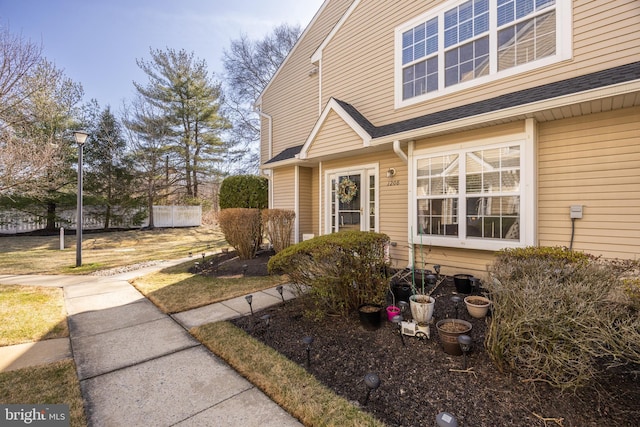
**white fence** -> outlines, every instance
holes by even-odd
[[[154,220],[154,227],[183,227],[200,226],[202,222],[202,206],[153,206]],[[147,218],[143,224],[143,226],[147,226],[149,222]]]
[[[153,206],[154,226],[167,228],[200,226],[202,222],[202,206]],[[0,212],[0,234],[15,234],[44,229],[46,225],[46,219],[42,216],[33,215],[14,210]],[[83,229],[101,229],[104,225],[104,221],[99,210],[85,207],[83,222]],[[136,212],[125,215],[117,215],[110,223],[110,227],[117,228],[125,228],[146,227],[149,223],[148,217],[140,224],[134,224],[132,220]],[[76,209],[62,211],[58,213],[59,219],[56,223],[56,228],[76,229]]]

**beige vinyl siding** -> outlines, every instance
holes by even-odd
[[[313,229],[313,220],[312,216],[313,212],[313,194],[312,189],[313,169],[304,167],[299,167],[299,203],[297,215],[298,216],[299,232],[298,241],[302,241],[302,234],[316,233]]]
[[[432,247],[424,245],[422,254],[420,251],[420,246],[416,244],[415,255],[416,268],[420,268],[423,264],[423,258],[425,268],[433,271],[433,265],[437,264],[441,265],[441,273],[447,275],[462,274],[460,273],[471,274],[482,279],[486,279],[487,275],[487,266],[493,262],[494,256],[494,252],[490,251],[484,251],[452,248]]]
[[[362,1],[323,52],[322,70],[323,80],[323,104],[332,96],[350,103],[375,125],[382,125],[450,108],[520,90],[640,60],[640,2],[632,0],[573,1],[574,30],[572,59],[528,72],[505,78],[424,102],[396,110],[394,103],[394,27],[406,22],[431,8],[437,7],[444,2],[376,2]]]
[[[287,148],[304,144],[319,115],[319,74],[308,74],[316,68],[310,61],[311,56],[351,3],[353,0],[333,0],[327,4],[323,11],[315,19],[295,48],[292,54],[285,62],[262,96],[262,111],[272,116],[273,120],[273,141],[272,156],[275,156]],[[262,134],[266,135],[268,131],[267,120],[262,120]],[[261,155],[261,163],[266,162],[267,150],[262,146]]]
[[[583,218],[575,221],[574,249],[581,250],[607,257],[640,258],[640,108],[634,108],[539,124],[539,240],[541,245],[569,246],[571,235],[570,205],[583,205]]]
[[[407,266],[409,257],[407,244],[408,228],[408,167],[392,150],[380,154],[379,189],[379,231],[388,235],[395,246],[391,246],[390,256],[393,268],[403,268]],[[394,168],[396,172],[395,177],[387,178],[386,174],[389,168]],[[406,154],[406,147],[403,148]]]
[[[270,208],[281,209],[286,209],[295,210],[295,195],[294,191],[295,187],[295,167],[293,167],[281,168],[273,171],[272,182],[271,180],[272,190],[272,200],[273,204]]]
[[[362,138],[348,125],[344,121],[336,112],[330,111],[310,147],[307,153],[308,158],[318,157],[332,154],[338,152],[344,152],[363,148]]]

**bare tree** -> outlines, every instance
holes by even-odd
[[[41,90],[47,82],[33,77],[41,61],[41,47],[10,32],[8,27],[0,26],[0,195],[12,195],[17,189],[35,191],[39,188],[33,184],[35,179],[43,174],[56,158],[57,147],[53,144],[34,139],[28,134],[21,132],[25,124],[24,106],[34,94]]]
[[[232,40],[229,50],[225,50],[223,56],[225,92],[224,110],[232,123],[231,140],[233,149],[228,149],[228,163],[237,165],[245,174],[248,169],[257,172],[259,164],[258,147],[260,131],[259,118],[253,107],[255,102],[295,44],[301,32],[300,27],[283,24],[274,28],[272,32],[260,40],[251,40],[245,34],[236,40]]]

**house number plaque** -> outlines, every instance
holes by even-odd
[[[400,181],[398,180],[389,180],[387,184],[387,186],[398,186],[400,185]]]

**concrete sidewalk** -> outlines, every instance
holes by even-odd
[[[224,320],[248,314],[250,310],[244,296],[170,316],[164,314],[126,281],[131,278],[168,265],[163,263],[154,267],[109,277],[79,276],[0,276],[1,284],[26,284],[63,287],[70,331],[70,348],[75,360],[90,426],[206,426],[219,425],[242,426],[298,426],[302,425],[235,371],[211,353],[187,332],[189,328],[214,321]],[[63,358],[70,356],[63,339],[58,348],[44,349],[31,348],[16,357],[17,346],[13,346],[14,354],[10,369],[32,363],[40,354],[48,364],[55,354]],[[255,311],[281,302],[281,297],[274,288],[266,291],[254,293],[252,304]],[[287,300],[294,296],[287,290],[284,295]],[[5,357],[0,348],[0,361]]]

